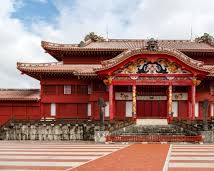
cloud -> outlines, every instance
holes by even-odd
[[[193,32],[193,36],[196,37],[201,35],[205,32],[213,33],[214,27],[214,13],[213,9],[214,5],[214,0],[206,0],[202,1],[198,0],[173,0],[175,1],[167,0],[131,0],[109,0],[105,2],[97,0],[87,0],[83,1],[79,0],[73,1],[65,1],[55,0],[55,5],[60,13],[57,19],[57,28],[55,28],[50,25],[44,26],[40,33],[44,37],[48,38],[49,34],[46,33],[46,29],[52,33],[57,32],[56,36],[51,35],[51,39],[57,40],[62,42],[79,41],[86,34],[90,31],[94,31],[105,36],[106,36],[106,30],[107,24],[110,37],[117,38],[145,38],[153,36],[162,39],[189,39],[191,34],[191,27]]]
[[[19,71],[16,70],[16,61],[35,62],[49,62],[55,60],[44,52],[40,45],[41,40],[46,40],[55,42],[76,43],[80,41],[89,32],[93,31],[106,37],[106,29],[108,25],[109,38],[147,38],[154,37],[160,39],[190,39],[191,26],[192,28],[194,37],[199,36],[206,32],[214,34],[214,0],[206,0],[202,1],[198,0],[149,0],[110,0],[106,1],[94,0],[56,0],[52,1],[54,5],[59,13],[55,19],[55,23],[51,23],[47,20],[33,20],[29,27],[19,18],[12,18],[11,14],[19,8],[25,0],[4,0],[4,4],[0,6],[0,45],[1,49],[0,54],[1,58],[0,77],[0,87],[14,87],[19,88],[30,87],[39,87],[39,82],[25,75],[21,75]],[[47,4],[50,1],[44,0],[36,0]]]
[[[30,77],[21,75],[19,71],[16,68],[16,61],[38,62],[42,62],[47,61],[52,59],[46,55],[40,46],[41,38],[35,34],[27,31],[23,24],[18,19],[10,18],[10,14],[14,11],[17,4],[13,1],[5,0],[4,5],[0,7],[0,48],[1,46],[0,54],[1,58],[0,77],[1,82],[0,83],[0,88],[19,88],[34,87],[38,87],[39,83]]]

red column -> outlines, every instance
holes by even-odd
[[[111,83],[109,86],[109,112],[110,120],[113,120],[114,116],[113,102],[113,86]]]
[[[188,100],[187,104],[188,108],[188,112],[187,119],[188,117],[191,121],[192,111],[192,88],[190,85],[188,92]]]
[[[169,122],[171,122],[173,116],[172,115],[172,85],[169,85],[168,90],[168,114]]]
[[[192,108],[191,119],[194,120],[195,116],[195,98],[196,90],[196,86],[194,85],[191,86],[192,100],[191,99],[192,103]]]
[[[136,86],[137,85],[133,84],[132,89],[132,114],[133,114],[132,116],[135,120],[136,118],[136,101],[137,103],[136,98]]]

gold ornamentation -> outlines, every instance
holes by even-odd
[[[135,118],[136,112],[136,86],[133,86],[132,95],[132,109],[133,115]]]
[[[186,74],[190,73],[190,72],[182,68],[181,66],[174,62],[167,60],[169,59],[160,58],[156,60],[152,59],[148,60],[147,58],[140,58],[133,62],[128,63],[118,70],[113,73],[116,74],[121,74],[119,73],[126,74],[139,74],[143,73],[152,74]]]
[[[172,112],[172,86],[170,85],[168,89],[168,111],[170,115]]]
[[[128,66],[126,69],[125,68],[123,72],[126,74],[130,74],[137,73],[137,64],[136,63],[132,63],[129,65]]]
[[[111,85],[112,83],[113,78],[110,76],[106,79],[102,81],[105,83],[103,84],[107,85]]]
[[[201,81],[202,80],[196,80],[198,79],[194,78],[192,80],[193,85],[197,85],[196,86],[200,85]]]
[[[168,62],[167,67],[168,65],[168,69],[170,73],[177,73],[178,69],[178,65],[177,67],[176,63],[172,62]]]

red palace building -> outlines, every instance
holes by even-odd
[[[209,103],[208,117],[212,118],[214,114],[214,38],[208,34],[205,34],[201,37],[197,38],[193,41],[189,40],[178,40],[110,39],[106,40],[101,37],[91,33],[84,40],[78,44],[59,44],[42,41],[41,45],[44,50],[57,60],[57,62],[47,63],[17,63],[17,69],[23,73],[40,81],[40,90],[34,89],[1,89],[0,94],[0,120],[2,125],[11,119],[27,120],[26,119],[36,120],[47,117],[94,120],[99,120],[99,115],[98,98],[103,98],[106,103],[105,112],[105,120],[123,120],[127,118],[132,118],[136,119],[143,118],[177,118],[189,120],[198,120],[202,119],[202,102],[207,99]]]

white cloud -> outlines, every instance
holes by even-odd
[[[17,1],[13,0],[0,0],[4,2],[0,7],[0,54],[1,58],[0,77],[0,87],[34,87],[40,85],[36,81],[25,75],[20,75],[16,68],[16,61],[35,62],[53,61],[54,59],[46,54],[44,52],[40,45],[41,39],[56,42],[72,43],[79,42],[88,32],[93,31],[106,37],[106,28],[107,24],[110,38],[148,38],[150,37],[170,39],[189,39],[191,27],[192,26],[194,37],[199,36],[206,32],[214,34],[214,0],[172,0],[115,0],[102,1],[98,0],[80,0],[72,1],[67,0],[63,1],[59,0],[55,0],[54,3],[60,14],[56,19],[56,23],[50,24],[43,21],[36,21],[32,25],[32,30],[26,29],[23,23],[19,20],[10,17],[12,12],[21,6],[21,0]],[[37,0],[46,3],[46,0]]]
[[[30,77],[21,75],[19,71],[16,68],[16,62],[19,61],[33,62],[33,61],[37,62],[41,62],[50,60],[52,59],[46,55],[40,46],[41,38],[32,33],[28,32],[23,25],[18,19],[11,18],[10,15],[15,9],[14,8],[17,4],[13,1],[5,0],[4,5],[0,6],[0,48],[1,46],[0,54],[1,58],[0,77],[1,82],[0,83],[0,88],[11,88],[15,87],[17,88],[34,87],[38,87],[39,83]]]

